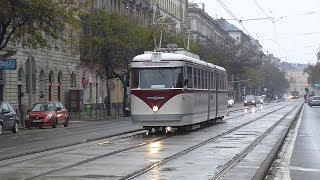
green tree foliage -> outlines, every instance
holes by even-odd
[[[272,64],[264,64],[261,66],[261,70],[263,73],[264,78],[264,82],[263,87],[267,87],[267,88],[272,90],[273,91],[280,93],[287,89],[289,87],[289,83],[287,79],[285,77],[285,73],[279,69],[279,68]]]
[[[197,54],[201,57],[201,59],[214,64],[221,66],[225,68],[229,74],[232,74],[238,76],[242,76],[238,78],[246,78],[244,75],[247,69],[254,68],[258,68],[262,63],[261,59],[257,58],[258,55],[251,51],[242,47],[241,45],[226,45],[216,44],[212,39],[207,39],[205,43],[199,44],[195,52]]]
[[[149,27],[141,26],[138,21],[132,18],[115,14],[109,14],[103,10],[96,10],[89,13],[81,15],[81,21],[84,28],[83,34],[80,38],[80,48],[82,61],[87,63],[102,64],[104,68],[103,70],[109,78],[118,77],[124,80],[122,77],[127,72],[129,63],[130,63],[132,58],[137,55],[143,53],[144,50],[149,50],[153,44],[152,38],[153,32]]]
[[[313,66],[309,66],[305,71],[306,72],[309,74],[308,81],[309,84],[320,84],[320,65],[318,62],[317,64]]]
[[[153,32],[151,27],[144,26],[144,22],[140,22],[132,17],[124,16],[117,14],[110,14],[103,10],[93,10],[89,13],[80,15],[81,22],[83,27],[83,35],[80,36],[80,44],[81,60],[88,65],[94,65],[102,77],[106,77],[106,79],[110,79],[116,77],[120,79],[123,84],[124,90],[124,97],[126,97],[126,93],[129,76],[129,65],[133,57],[144,52],[146,50],[150,50],[153,45]],[[123,102],[123,111],[126,105],[127,99],[125,98]],[[108,95],[110,98],[110,91],[108,91]],[[110,105],[110,99],[108,99],[109,103]]]
[[[67,25],[77,26],[76,15],[77,10],[73,0],[0,0],[0,50],[4,49],[7,45],[11,37],[12,38],[19,39],[24,38],[24,45],[28,47],[34,48],[43,47],[47,45],[47,37],[58,39],[59,37],[63,37],[63,33]]]

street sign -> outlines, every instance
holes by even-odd
[[[0,59],[0,70],[15,70],[16,68],[16,59]]]

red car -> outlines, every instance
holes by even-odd
[[[68,128],[69,120],[69,115],[67,110],[62,103],[58,102],[47,102],[45,103],[39,103],[35,104],[33,108],[28,114],[25,121],[25,126],[29,129],[32,127],[37,127],[41,128],[44,126],[52,126],[52,128],[56,128],[59,124],[63,125]]]

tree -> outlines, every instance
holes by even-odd
[[[263,73],[264,78],[264,82],[263,86],[271,90],[272,93],[275,93],[280,94],[289,87],[289,83],[287,79],[285,77],[285,72],[282,71],[277,67],[273,64],[264,64],[261,66],[261,70]]]
[[[109,14],[103,10],[93,10],[87,14],[80,14],[81,22],[84,28],[83,34],[80,38],[81,61],[90,64],[102,65],[102,68],[98,69],[101,75],[107,79],[111,79],[116,77],[120,79],[123,84],[124,92],[123,111],[127,103],[126,94],[130,70],[129,65],[133,57],[144,52],[144,50],[150,50],[153,45],[152,36],[153,38],[153,32],[150,27],[141,25],[141,22],[134,18],[117,14]],[[110,92],[108,88],[108,96],[110,97]],[[110,98],[108,100],[110,105]]]
[[[0,50],[3,50],[7,45],[11,38],[20,39],[24,39],[23,45],[28,47],[33,48],[43,47],[47,45],[47,37],[50,37],[56,39],[63,37],[63,33],[67,26],[77,27],[76,14],[78,10],[76,8],[76,4],[73,4],[74,0],[0,0]]]
[[[306,71],[309,74],[308,81],[309,84],[320,84],[320,65],[318,62],[317,64],[313,66],[309,66]]]

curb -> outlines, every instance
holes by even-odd
[[[290,122],[285,128],[279,139],[277,141],[275,145],[274,145],[266,159],[264,160],[260,167],[256,172],[252,179],[253,180],[258,180],[265,179],[272,165],[272,164],[277,157],[278,154],[282,147],[283,143],[289,132],[289,131],[294,123],[298,117],[302,112],[303,106],[304,108],[304,102],[299,108]]]

